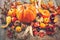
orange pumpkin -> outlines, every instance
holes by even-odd
[[[18,5],[16,14],[18,19],[19,20],[22,22],[29,23],[35,19],[36,17],[36,9],[33,5],[29,4],[24,4],[19,6]]]
[[[40,28],[46,28],[46,24],[42,23],[40,23]]]
[[[43,19],[44,23],[46,23],[50,22],[50,19],[49,18],[45,18]]]
[[[12,17],[15,16],[16,16],[16,9],[14,8],[12,8],[9,10],[7,15]]]

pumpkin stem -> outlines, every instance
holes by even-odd
[[[23,7],[26,9],[26,6]]]

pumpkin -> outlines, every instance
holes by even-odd
[[[40,28],[46,28],[46,24],[42,23],[40,23]]]
[[[8,14],[7,15],[12,17],[16,16],[16,9],[15,8],[11,8],[8,12]]]
[[[46,23],[50,22],[50,19],[49,18],[45,18],[43,19],[44,23]]]
[[[20,32],[21,31],[21,27],[19,26],[17,26],[15,30],[17,31],[15,32]]]
[[[16,16],[17,14],[17,19],[22,22],[26,23],[30,23],[32,21],[36,18],[36,9],[33,5],[29,4],[24,4],[17,7],[17,9]]]

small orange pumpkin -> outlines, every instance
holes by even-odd
[[[16,14],[18,19],[19,20],[22,22],[29,23],[35,19],[36,17],[36,9],[33,5],[29,4],[24,4],[19,6],[18,5]]]
[[[7,15],[12,17],[15,16],[16,16],[16,9],[14,8],[12,8],[9,10]]]
[[[40,28],[46,28],[46,24],[42,23],[40,23]]]

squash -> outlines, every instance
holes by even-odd
[[[2,28],[7,28],[8,26],[11,22],[12,18],[9,16],[7,16],[6,19],[6,25],[2,26]]]
[[[50,12],[47,10],[43,10],[42,17],[45,18],[49,18],[50,16]]]
[[[29,4],[24,4],[19,6],[18,5],[16,15],[18,20],[25,23],[29,23],[33,21],[34,19],[35,21],[36,15],[36,9],[33,5]]]
[[[9,23],[7,24],[11,23],[12,18],[9,16],[7,16],[6,19],[6,23]]]
[[[40,14],[42,14],[42,17],[44,18],[48,17],[46,18],[50,17],[50,12],[48,10],[44,10],[41,8],[37,9],[39,10]]]

